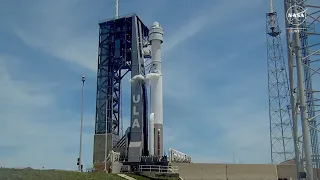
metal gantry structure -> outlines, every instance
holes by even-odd
[[[294,148],[292,132],[292,123],[290,113],[291,115],[289,103],[290,103],[288,79],[284,56],[283,51],[281,39],[281,32],[278,21],[277,14],[273,9],[272,0],[270,3],[270,12],[266,14],[267,50],[268,79],[269,99],[269,111],[270,131],[271,153],[271,161],[274,165],[294,158]]]
[[[116,25],[115,20],[109,21],[99,23],[99,50],[98,59],[97,82],[96,107],[95,127],[94,144],[94,163],[98,161],[104,162],[105,157],[114,144],[120,139],[121,123],[121,115],[122,109],[121,102],[122,98],[121,81],[126,74],[131,71],[131,57],[130,53],[131,43],[125,41],[126,39],[131,37],[131,33],[126,33],[126,31],[131,31],[131,20],[126,20],[129,22],[118,22]]]
[[[319,99],[316,97],[319,97],[319,92],[320,88],[313,84],[320,81],[319,71],[320,67],[320,51],[320,33],[320,4],[319,2],[318,7],[307,3],[308,1],[297,0],[295,6],[300,6],[304,10],[306,10],[306,19],[300,24],[299,31],[299,36],[301,47],[301,60],[303,64],[304,76],[305,91],[307,111],[308,118],[310,129],[311,144],[313,167],[320,168],[318,131],[316,113],[319,113]]]
[[[313,180],[313,168],[320,168],[319,153],[319,142],[318,138],[319,124],[317,120],[319,116],[319,99],[316,97],[319,96],[320,74],[320,4],[316,5],[316,1],[298,0],[284,0],[287,44],[288,58],[289,78],[293,125],[293,130],[295,149],[295,157],[298,175],[302,177],[305,171],[308,180]],[[301,121],[301,125],[297,124],[299,119]],[[297,130],[302,129],[302,134]]]
[[[98,60],[97,83],[96,106],[94,145],[93,159],[94,165],[97,169],[105,161],[107,154],[120,140],[125,138],[120,136],[122,111],[122,88],[121,84],[124,76],[131,72],[131,78],[138,75],[145,75],[145,68],[142,49],[144,44],[147,40],[149,31],[136,14],[132,14],[121,17],[117,16],[115,18],[104,20],[99,23],[99,45]],[[147,142],[148,138],[147,130],[148,126],[147,121],[147,96],[146,85],[144,81],[136,81],[131,84],[131,120],[130,127],[132,126],[133,120],[137,120],[139,124],[139,128],[131,129],[130,138],[129,157],[136,158],[147,155],[148,146]],[[139,144],[133,147],[132,145]]]

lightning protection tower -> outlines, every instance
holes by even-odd
[[[318,130],[319,122],[317,122],[317,118],[319,115],[320,110],[319,108],[320,102],[319,104],[320,99],[316,98],[319,96],[319,87],[315,86],[320,80],[320,43],[320,6],[315,4],[316,0],[312,5],[312,1],[308,0],[297,0],[291,5],[299,8],[296,10],[306,11],[305,16],[299,24],[299,33],[301,48],[301,60],[303,64],[306,102],[308,119],[310,128],[311,147],[312,153],[312,160],[314,168],[320,168],[319,143]]]
[[[285,17],[287,32],[288,59],[289,63],[289,71],[293,71],[294,73],[289,74],[291,92],[298,98],[290,103],[295,107],[293,113],[293,119],[298,119],[299,112],[301,117],[300,116],[302,131],[302,135],[299,139],[300,146],[303,147],[302,152],[301,164],[306,166],[306,171],[308,175],[312,174],[312,168],[320,168],[319,143],[319,125],[320,99],[316,97],[319,96],[320,68],[320,61],[319,57],[320,53],[320,45],[319,41],[320,31],[320,6],[315,1],[307,0],[284,0],[285,4]],[[293,16],[299,14],[299,17]],[[297,77],[293,76],[297,73]],[[296,83],[294,80],[296,77]],[[311,142],[305,142],[306,140]]]
[[[273,11],[272,1],[270,1],[270,12],[266,14],[266,24],[267,52],[268,79],[269,99],[269,109],[270,131],[271,153],[271,161],[274,165],[294,158],[294,144],[292,132],[292,123],[290,114],[289,97],[289,88],[287,74],[280,35],[281,33],[278,22],[277,13]]]

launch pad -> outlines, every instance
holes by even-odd
[[[161,61],[161,45],[163,42],[163,30],[158,22],[154,22],[150,29],[145,25],[136,14],[132,14],[126,16],[105,20],[99,23],[99,40],[98,63],[97,80],[96,111],[93,158],[94,169],[106,170],[107,161],[114,162],[114,158],[110,158],[113,153],[119,153],[118,161],[125,165],[129,165],[135,169],[141,165],[158,165],[167,166],[169,162],[163,151],[163,105],[162,84]],[[122,79],[131,71],[131,76],[130,80],[131,86],[131,107],[130,126],[122,136],[121,132],[122,94]],[[150,113],[148,113],[148,101],[147,86],[151,89],[150,96],[151,102]],[[151,60],[149,73],[146,72],[146,64],[147,60]]]

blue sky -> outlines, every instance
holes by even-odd
[[[164,0],[160,1],[120,0],[120,15],[135,12],[149,26],[155,21],[159,21],[165,31],[163,47],[164,136],[165,148],[174,148],[191,155],[195,162],[233,162],[233,152],[237,162],[246,163],[270,163],[266,53],[265,14],[268,10],[268,0],[216,0],[180,1]],[[79,146],[79,133],[81,89],[81,76],[85,75],[87,79],[85,88],[85,120],[84,149],[83,154],[85,167],[92,163],[96,81],[98,33],[98,21],[114,16],[114,0],[54,0],[32,0],[24,1],[12,0],[2,2],[0,9],[0,124],[0,166],[24,166],[66,169],[75,169]],[[123,116],[125,127],[129,122],[129,98],[124,101],[125,112]],[[283,22],[283,3],[275,3],[275,8],[279,13],[280,22]],[[124,88],[125,94],[129,93],[129,81]]]

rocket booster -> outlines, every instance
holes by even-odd
[[[152,73],[157,74],[157,78],[152,78],[151,83],[151,113],[153,117],[153,125],[152,136],[150,133],[150,138],[154,139],[152,144],[154,148],[149,148],[149,151],[154,151],[150,153],[159,156],[163,156],[163,103],[162,80],[161,57],[161,45],[163,42],[163,30],[158,22],[154,22],[149,32],[149,41],[151,44],[151,51],[152,55],[151,59],[152,67]]]
[[[154,134],[155,136],[154,129],[154,113],[151,113],[150,116],[149,131],[149,155],[152,155],[150,156],[154,155]]]

